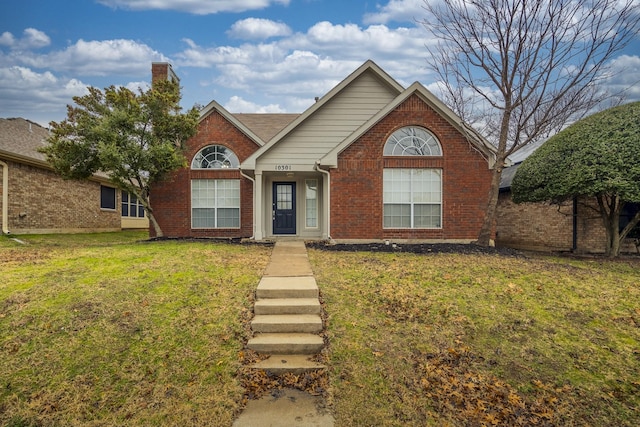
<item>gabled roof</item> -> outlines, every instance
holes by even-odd
[[[236,118],[254,132],[259,137],[264,141],[269,141],[284,128],[297,118],[301,114],[287,114],[279,113],[275,114],[253,113],[232,113]]]
[[[201,110],[199,121],[200,123],[214,111],[216,111],[254,142],[261,148],[265,144],[264,140],[242,122],[234,115],[230,113],[216,101],[211,101],[208,105]]]
[[[420,82],[415,82],[408,88],[401,93],[355,132],[337,146],[320,160],[320,165],[327,167],[337,167],[337,156],[372,127],[380,121],[411,96],[415,94],[417,95],[440,115],[446,119],[452,126],[465,135],[471,144],[486,157],[491,168],[495,155],[495,147],[492,145],[475,130],[466,124],[449,108],[429,91]]]
[[[335,97],[355,80],[363,74],[367,72],[372,72],[376,74],[382,83],[386,85],[394,91],[400,93],[405,89],[376,64],[372,61],[368,60],[341,82],[327,93],[289,124],[258,150],[254,153],[241,164],[241,169],[255,169],[256,160],[294,130],[301,124]]]
[[[34,164],[41,166],[48,166],[45,155],[39,152],[38,149],[44,147],[50,131],[38,124],[22,118],[0,118],[0,156],[9,158],[15,161],[24,162]]]

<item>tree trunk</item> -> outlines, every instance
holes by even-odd
[[[155,235],[155,237],[164,237],[164,235],[153,213],[150,209],[147,209],[147,215],[153,227]]]
[[[482,246],[490,246],[492,234],[494,229],[497,212],[497,208],[502,170],[502,161],[499,167],[497,163],[492,171],[492,177],[488,197],[487,206],[481,228],[476,243]]]
[[[600,209],[601,216],[606,232],[606,244],[605,253],[608,257],[613,258],[618,257],[620,252],[620,244],[621,240],[620,236],[619,223],[620,212],[623,205],[620,201],[617,195],[613,195],[608,201],[606,196],[598,196],[597,198]]]

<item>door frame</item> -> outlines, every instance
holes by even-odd
[[[272,233],[275,235],[297,235],[297,193],[296,191],[297,181],[272,181]],[[291,209],[278,209],[277,207],[278,199],[277,201],[278,194],[277,189],[279,185],[286,185],[291,187]],[[281,219],[279,211],[287,211],[286,215],[291,226],[289,227],[277,227],[277,220]]]

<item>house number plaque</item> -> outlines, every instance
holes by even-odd
[[[275,170],[278,171],[290,171],[292,170],[292,166],[289,164],[279,164],[275,166]]]

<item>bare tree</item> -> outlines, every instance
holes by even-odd
[[[433,43],[426,46],[430,54],[428,64],[441,80],[444,101],[462,118],[475,127],[483,126],[482,132],[497,148],[487,209],[477,243],[489,245],[495,220],[501,174],[508,156],[528,145],[546,138],[571,122],[583,117],[607,96],[598,85],[609,76],[608,64],[638,33],[640,26],[640,2],[636,0],[424,0],[425,18],[421,22],[431,35]]]

